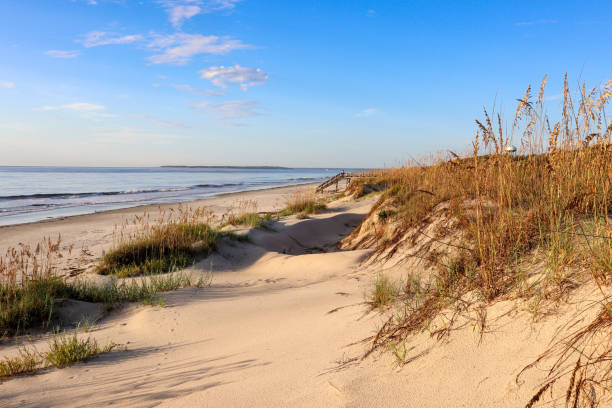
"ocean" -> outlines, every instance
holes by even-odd
[[[0,166],[0,226],[24,223],[142,205],[181,202],[213,197],[220,194],[324,181],[344,169],[292,168],[202,167],[113,168],[91,167],[26,167]]]

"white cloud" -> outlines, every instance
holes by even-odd
[[[3,88],[12,89],[16,87],[14,83],[13,82],[5,81],[0,81],[0,87]]]
[[[168,12],[170,21],[175,28],[179,28],[185,20],[189,19],[194,16],[200,13],[202,9],[198,6],[192,5],[178,5],[169,9]]]
[[[142,35],[138,34],[133,35],[117,36],[115,34],[101,31],[92,31],[86,35],[85,40],[82,41],[83,45],[88,48],[105,45],[118,44],[124,44],[131,43],[144,40],[144,38]]]
[[[185,21],[199,14],[209,13],[214,11],[227,10],[232,10],[240,0],[165,0],[158,0],[158,2],[167,12],[171,23],[175,28],[179,28]]]
[[[365,109],[355,115],[355,116],[360,117],[370,117],[375,115],[379,113],[379,110],[376,108],[367,108],[369,109]]]
[[[80,51],[71,50],[73,51],[65,50],[49,50],[45,52],[45,55],[55,58],[69,59],[74,58],[80,55]]]
[[[245,91],[251,86],[262,85],[266,83],[269,75],[258,68],[257,69],[245,67],[241,67],[240,65],[226,67],[222,66],[214,66],[201,70],[200,73],[201,78],[210,80],[215,85],[223,88],[227,87],[228,83],[233,84],[240,84],[241,89]]]
[[[225,96],[225,93],[218,91],[214,90],[210,90],[202,91],[192,87],[192,86],[185,84],[171,84],[170,86],[181,92],[189,93],[194,94],[205,96]]]
[[[229,120],[249,117],[258,115],[257,109],[259,106],[259,102],[252,100],[240,100],[236,101],[230,101],[218,103],[212,103],[205,101],[191,103],[195,108],[200,111],[212,114],[214,119],[219,120]]]
[[[206,36],[199,34],[195,34],[175,33],[170,35],[156,35],[149,45],[151,47],[161,51],[161,53],[150,57],[149,60],[154,64],[175,64],[179,65],[187,63],[194,56],[200,54],[224,54],[239,49],[252,48],[238,40],[234,40],[227,37],[219,37],[214,35]]]
[[[366,13],[366,16],[369,17],[375,17],[376,15],[376,11],[372,9],[368,9]]]
[[[45,111],[66,110],[72,110],[82,112],[98,112],[106,110],[106,107],[101,105],[86,103],[74,103],[72,104],[68,104],[56,106],[43,106],[41,109]]]

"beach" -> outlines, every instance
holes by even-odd
[[[345,198],[330,202],[326,211],[303,220],[290,215],[272,223],[269,228],[247,230],[249,242],[223,242],[215,253],[187,270],[193,274],[213,272],[211,287],[187,288],[165,294],[164,306],[129,305],[108,314],[93,312],[88,333],[101,344],[113,341],[125,348],[64,369],[49,369],[35,375],[20,376],[0,384],[0,406],[161,406],[176,407],[209,406],[399,407],[480,406],[513,407],[528,399],[543,375],[531,372],[517,383],[516,375],[542,351],[562,320],[546,319],[533,328],[529,314],[516,309],[512,301],[501,301],[490,307],[487,331],[481,338],[467,319],[457,327],[450,340],[439,342],[426,331],[407,340],[405,352],[410,363],[400,367],[390,351],[363,358],[369,347],[369,339],[383,323],[388,314],[375,312],[365,303],[378,273],[384,271],[391,276],[402,277],[402,268],[362,264],[372,250],[338,251],[338,241],[352,231],[369,212],[378,195],[355,200]],[[0,229],[2,247],[35,240],[43,234],[61,234],[66,243],[84,244],[95,254],[108,247],[113,225],[124,218],[156,208],[134,208]],[[299,186],[235,194],[192,203],[224,212],[239,200],[256,200],[261,212],[282,209],[285,196],[313,186]],[[43,350],[50,335],[45,333],[20,340]],[[566,307],[565,322],[592,299],[585,294],[576,306]],[[0,344],[0,355],[15,355],[19,349],[14,342]],[[76,308],[91,313],[91,309],[77,303]]]

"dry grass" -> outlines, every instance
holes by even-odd
[[[278,213],[279,216],[285,216],[297,214],[302,217],[312,214],[319,213],[326,209],[326,204],[322,197],[317,196],[314,192],[303,192],[299,191],[287,197],[286,202],[286,208]]]
[[[545,79],[536,98],[531,97],[531,87],[520,101],[509,133],[500,115],[490,115],[485,109],[483,121],[477,121],[478,130],[470,153],[461,157],[451,152],[450,157],[436,156],[424,163],[388,170],[373,182],[388,186],[373,212],[383,211],[390,204],[395,210],[392,217],[402,223],[393,240],[383,242],[377,253],[394,253],[388,250],[410,231],[419,231],[428,221],[428,217],[437,206],[445,202],[455,226],[464,238],[452,251],[434,256],[430,260],[438,271],[425,283],[408,282],[401,295],[405,312],[403,319],[391,318],[373,339],[371,351],[390,344],[398,344],[411,333],[421,330],[443,311],[450,308],[457,312],[466,307],[463,299],[469,294],[486,303],[502,297],[516,296],[558,301],[591,276],[598,286],[609,285],[612,279],[611,204],[612,200],[612,126],[607,123],[606,106],[612,93],[612,80],[602,89],[586,90],[585,85],[573,97],[566,79],[560,119],[555,123],[547,116],[544,104]],[[526,265],[544,264],[543,276],[534,283],[529,280]],[[514,156],[504,151],[513,140],[520,143],[518,154]],[[609,354],[603,361],[610,366]]]

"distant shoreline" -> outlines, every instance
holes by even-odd
[[[222,169],[295,169],[290,167],[274,166],[233,166],[211,165],[193,165],[195,166],[187,165],[163,165],[159,168],[199,168]]]

